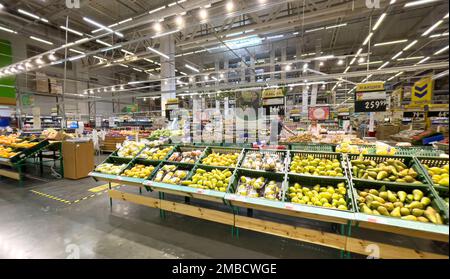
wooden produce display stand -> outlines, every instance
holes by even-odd
[[[202,159],[212,152],[234,152],[239,151],[240,155],[236,166],[228,169],[233,172],[226,192],[220,192],[212,190],[194,188],[152,181],[158,169],[167,164],[177,164],[168,160],[172,152],[181,146],[174,146],[174,149],[163,160],[150,162],[155,168],[151,175],[144,179],[130,178],[118,175],[103,174],[94,171],[89,174],[95,179],[115,183],[139,187],[140,191],[139,195],[117,190],[110,188],[109,193],[111,206],[113,200],[125,201],[145,206],[160,209],[160,217],[164,218],[166,212],[171,212],[231,226],[233,236],[239,237],[239,228],[268,234],[333,248],[340,250],[342,258],[349,257],[351,253],[367,255],[366,249],[369,244],[376,244],[380,249],[380,258],[448,258],[448,256],[395,245],[352,237],[352,231],[358,227],[448,243],[448,225],[440,225],[403,220],[391,217],[368,215],[359,212],[354,197],[355,189],[349,161],[346,155],[331,152],[295,151],[285,151],[284,171],[278,173],[250,170],[241,167],[247,152],[255,150],[239,148],[209,147],[204,148],[203,153],[195,164],[183,164],[184,169],[189,171],[188,179],[192,176],[199,167],[206,170],[225,168],[202,165]],[[303,185],[311,185],[320,184],[331,185],[342,182],[346,185],[348,210],[340,210],[292,203],[285,197],[289,182],[298,182]],[[344,172],[344,177],[320,177],[308,176],[290,173],[288,169],[292,155],[299,152],[322,158],[339,158]],[[269,200],[262,198],[252,198],[235,194],[236,186],[241,174],[262,177],[281,182],[283,194],[281,200]],[[306,228],[300,225],[286,223],[286,219],[296,221],[307,219],[338,225],[340,233],[327,232],[317,228]],[[283,218],[267,220],[266,218],[254,217],[248,212],[254,209],[262,213],[266,212]],[[170,194],[185,197],[185,203],[167,200],[165,194]],[[142,188],[160,193],[158,198],[142,195]],[[207,208],[204,206],[190,205],[190,198],[202,200],[208,204]],[[140,160],[136,157],[127,161],[127,168],[132,166]],[[124,158],[109,158],[105,161],[122,160]],[[433,193],[432,186],[428,184],[423,184]],[[247,209],[247,216],[242,215],[241,209]],[[264,150],[263,152],[281,152],[278,150]],[[445,221],[448,224],[448,213]]]
[[[0,158],[0,176],[7,177],[19,181],[19,185],[22,185],[23,180],[24,176],[24,169],[26,165],[31,163],[27,161],[33,158],[37,155],[43,150],[50,144],[48,140],[43,140],[38,142],[33,146],[29,148],[15,148],[16,155],[10,158]]]

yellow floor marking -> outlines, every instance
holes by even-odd
[[[102,185],[89,189],[89,191],[95,193],[103,191],[109,189],[109,184],[106,184]],[[118,187],[120,184],[115,183],[111,183],[111,187],[114,188],[114,187]]]
[[[70,204],[71,202],[60,198],[55,196],[50,195],[40,192],[33,190],[30,191],[38,195],[43,196],[47,198],[61,202]]]

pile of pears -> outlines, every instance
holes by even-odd
[[[293,185],[289,187],[287,195],[291,202],[293,203],[323,207],[332,208],[343,210],[348,210],[348,206],[346,196],[347,190],[344,182],[338,184],[335,186],[327,186],[325,187],[320,185],[310,186],[302,186],[298,183],[294,183]]]
[[[407,167],[404,163],[399,160],[395,159],[389,159],[381,163],[377,163],[372,160],[365,160],[361,158],[355,160],[351,160],[352,167],[352,171],[354,178],[371,180],[391,182],[405,183],[422,184],[418,179],[419,174],[412,168]]]
[[[340,162],[336,159],[325,159],[315,158],[310,155],[305,158],[298,155],[294,155],[290,167],[290,172],[300,174],[317,176],[321,176],[344,177]]]
[[[379,190],[373,189],[364,189],[363,191],[357,190],[358,195],[357,200],[360,210],[363,213],[375,215],[381,215],[399,218],[406,220],[425,222],[426,223],[443,224],[443,220],[441,216],[431,205],[431,199],[425,196],[421,190],[415,189],[410,193],[403,191],[395,191],[387,190],[383,185]]]
[[[445,187],[449,187],[449,164],[447,164],[442,167],[429,167],[428,165],[424,164],[424,166],[427,170],[434,184],[437,185]]]

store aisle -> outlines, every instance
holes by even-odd
[[[83,193],[104,183],[97,183],[92,179],[88,178],[80,181],[58,180],[43,184],[26,183],[25,187],[19,188],[12,180],[0,180],[0,251],[0,258],[178,258],[332,258],[339,257],[338,251],[248,231],[242,232],[239,240],[233,239],[227,226],[169,213],[165,222],[160,219],[158,210],[119,202],[115,202],[111,213],[106,193],[74,203],[68,204],[36,193],[57,192],[71,202]],[[124,190],[135,191],[137,189],[128,187]]]

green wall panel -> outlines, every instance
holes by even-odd
[[[12,76],[0,79],[0,105],[15,105],[16,103],[15,76]],[[12,48],[10,42],[2,39],[0,39],[0,68],[12,64]]]

